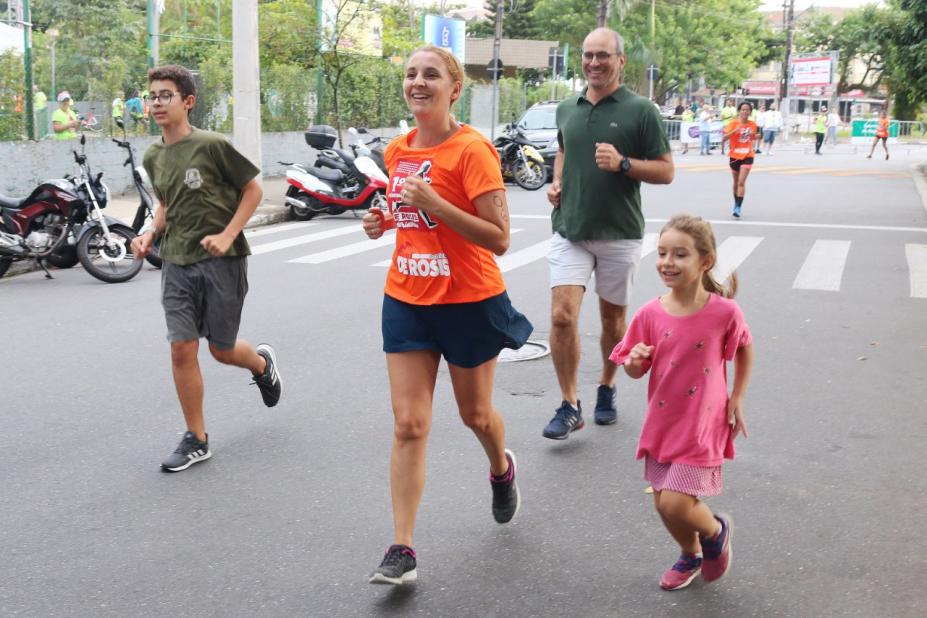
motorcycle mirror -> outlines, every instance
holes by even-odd
[[[80,142],[83,147],[86,143],[86,137],[83,133],[81,136]]]

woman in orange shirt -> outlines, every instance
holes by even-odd
[[[456,121],[449,111],[462,92],[464,73],[458,59],[443,49],[427,45],[414,52],[407,63],[403,87],[404,97],[418,127],[394,140],[385,150],[385,160],[391,176],[387,190],[388,214],[372,208],[363,218],[363,229],[372,240],[380,237],[386,229],[397,228],[396,243],[386,283],[382,314],[382,330],[395,420],[390,473],[395,538],[369,582],[401,584],[416,580],[416,556],[412,548],[415,518],[424,487],[426,442],[431,424],[433,395],[441,356],[445,357],[461,419],[477,436],[489,460],[493,515],[498,524],[512,520],[519,507],[515,457],[505,446],[504,420],[491,403],[497,355],[503,347],[520,348],[533,328],[526,318],[512,307],[493,254],[501,255],[509,248],[509,215],[498,155],[490,142],[475,130]]]
[[[738,116],[725,127],[722,142],[729,139],[731,141],[729,166],[732,173],[733,182],[734,204],[732,215],[736,218],[740,218],[743,201],[745,194],[745,183],[754,162],[754,145],[758,130],[756,124],[749,119],[752,111],[752,104],[745,101],[738,106]]]
[[[883,108],[881,112],[874,140],[871,147],[870,152],[867,158],[871,158],[878,143],[881,139],[885,152],[885,159],[889,160],[889,154],[887,146],[887,139],[889,135],[889,121],[887,113],[887,109]]]

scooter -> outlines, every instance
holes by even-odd
[[[134,156],[134,151],[130,143],[127,139],[125,124],[121,118],[116,118],[115,122],[123,131],[123,140],[112,139],[115,144],[127,151],[128,156],[123,165],[130,166],[135,187],[141,200],[131,227],[139,236],[151,228],[154,216],[154,207],[153,200],[146,186],[147,182],[147,173],[142,165],[137,165]],[[151,253],[144,258],[155,268],[161,268],[162,262],[159,253],[160,237],[155,240]]]
[[[355,217],[360,217],[371,207],[385,209],[387,205],[385,194],[388,182],[387,176],[372,158],[364,154],[357,156],[346,150],[333,148],[336,138],[335,129],[327,125],[311,126],[304,134],[308,145],[319,152],[313,167],[287,162],[279,163],[290,166],[286,173],[289,186],[286,195],[286,204],[290,206],[292,217],[297,220],[308,220],[319,214],[338,215],[350,210]]]

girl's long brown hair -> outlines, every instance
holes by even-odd
[[[726,298],[734,298],[737,288],[737,277],[735,272],[731,274],[726,287],[715,279],[711,271],[717,262],[717,253],[715,237],[710,223],[700,217],[682,214],[673,216],[662,228],[660,234],[672,229],[688,235],[693,239],[696,250],[702,258],[709,260],[710,268],[702,274],[702,285],[708,291]]]

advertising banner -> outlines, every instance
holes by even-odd
[[[833,64],[834,60],[832,56],[794,58],[790,64],[790,86],[801,87],[826,86],[832,84]]]
[[[680,129],[680,141],[693,145],[699,146],[700,141],[701,131],[699,127],[700,122],[681,122]],[[710,122],[711,132],[710,143],[720,145],[723,131],[723,123],[719,120],[715,120]]]
[[[871,144],[875,136],[878,124],[878,118],[871,119],[853,119],[851,127],[851,143]],[[897,143],[900,125],[897,121],[890,121],[888,143]]]
[[[448,50],[463,64],[465,63],[465,39],[466,35],[465,28],[466,22],[461,19],[446,18],[434,15],[425,14],[422,20],[422,40],[427,45],[433,45]]]

